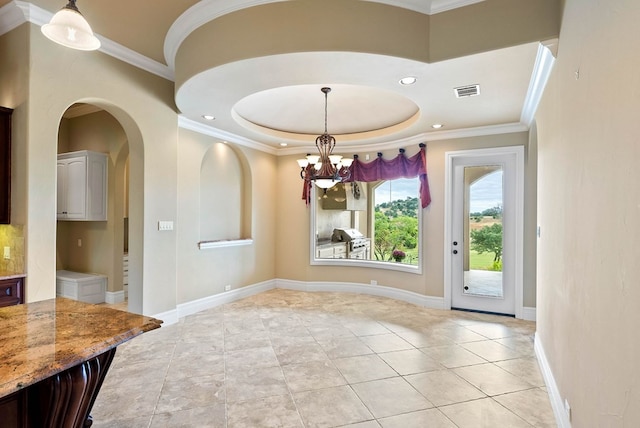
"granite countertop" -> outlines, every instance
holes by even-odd
[[[63,298],[57,298],[44,301],[0,308],[0,397],[3,397],[99,355],[143,333],[160,327],[162,321],[153,318]]]
[[[11,279],[18,278],[22,278],[27,277],[25,273],[14,272],[4,271],[0,270],[0,280]]]

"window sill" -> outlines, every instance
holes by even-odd
[[[310,263],[311,265],[342,266],[366,268],[383,269],[409,273],[414,274],[422,274],[422,265],[412,265],[400,263],[388,262],[372,260],[350,259],[329,259],[311,258]]]
[[[249,238],[247,239],[237,239],[223,240],[201,241],[198,244],[198,248],[201,250],[217,248],[230,247],[242,246],[253,245],[253,239]]]

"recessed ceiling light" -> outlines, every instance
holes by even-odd
[[[210,120],[215,120],[215,116],[209,115],[203,115],[202,117],[206,120],[212,121]]]
[[[289,145],[288,144],[283,142],[281,143],[280,144],[281,147],[285,147]]]
[[[417,82],[417,78],[412,76],[408,76],[401,79],[400,79],[399,83],[403,85],[411,85]]]
[[[443,127],[443,125],[438,123],[435,124],[434,125],[433,123],[432,128],[437,129],[439,129]]]

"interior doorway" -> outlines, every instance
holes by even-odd
[[[101,299],[93,295],[91,303],[117,304],[120,309],[127,309],[126,290],[124,286],[127,276],[125,251],[129,245],[128,213],[129,209],[129,142],[127,134],[119,120],[99,106],[83,103],[77,103],[68,108],[60,122],[58,134],[58,192],[57,205],[58,217],[56,239],[56,262],[57,270],[94,275],[106,278],[106,286]],[[60,214],[61,202],[66,199],[61,197],[61,177],[61,158],[80,152],[93,153],[103,159],[106,171],[103,181],[103,190],[99,199],[104,198],[104,215],[100,217],[64,216]],[[67,178],[77,184],[85,173],[90,177],[91,169],[81,171]],[[86,195],[96,196],[97,192],[89,185]],[[63,192],[68,200],[73,196],[71,189]],[[79,290],[77,299],[82,300]]]
[[[524,150],[522,146],[451,152],[446,153],[446,217],[445,238],[445,299],[448,306],[453,308],[511,315],[522,318],[523,268],[523,237]]]

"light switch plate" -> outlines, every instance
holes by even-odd
[[[4,248],[4,259],[10,259],[10,247],[6,246]]]
[[[173,221],[159,221],[158,224],[158,230],[161,231],[169,231],[173,230]]]

